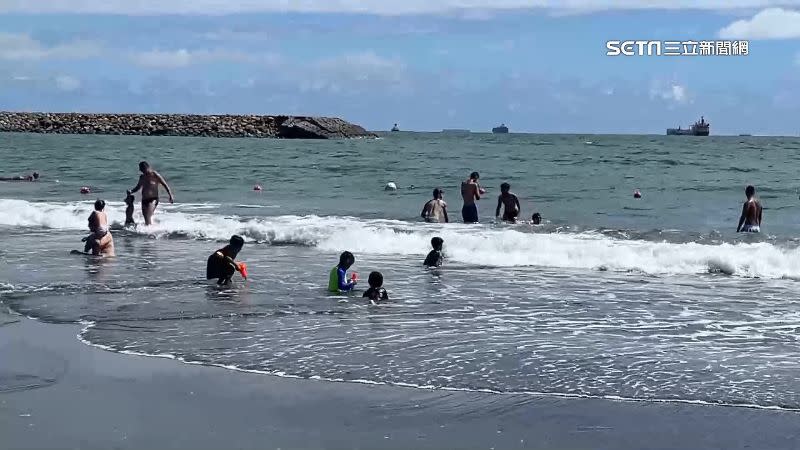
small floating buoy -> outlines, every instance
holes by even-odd
[[[263,189],[261,185],[259,184],[255,184],[253,188],[254,191],[262,191]]]
[[[392,182],[388,182],[385,186],[384,190],[387,191],[392,191],[397,190],[397,188],[396,183]]]
[[[633,194],[633,197],[637,199],[641,198],[642,196],[642,195],[639,189],[636,189]]]
[[[80,188],[80,193],[83,194],[89,194],[91,191],[89,187],[84,186]]]

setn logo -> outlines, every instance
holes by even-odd
[[[620,56],[618,55],[632,56],[636,55],[641,56],[646,55],[650,56],[655,55],[661,55],[661,41],[630,40],[622,41],[616,40],[606,41],[607,52],[607,56]]]

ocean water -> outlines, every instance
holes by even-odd
[[[0,301],[11,310],[46,321],[83,323],[82,340],[111,350],[161,356],[283,376],[441,388],[800,409],[800,257],[797,167],[800,138],[555,135],[468,135],[394,133],[378,140],[310,141],[1,134],[0,140],[5,176],[40,171],[39,183],[0,183]],[[160,204],[154,226],[114,232],[118,257],[99,260],[68,254],[80,247],[94,198],[105,198],[111,220],[119,224],[124,220],[124,190],[136,184],[138,160],[147,158],[175,189],[176,204]],[[336,296],[325,293],[328,274],[342,250],[352,250],[362,279],[372,270],[382,271],[392,301],[371,307],[359,295]],[[247,262],[251,278],[224,289],[204,280],[205,259],[235,232],[248,240],[239,258]],[[499,185],[507,180],[521,199],[524,217],[539,211],[546,222],[542,226],[494,224],[493,219]],[[488,192],[480,202],[481,225],[460,223],[459,182],[475,169]],[[745,185],[754,184],[765,208],[763,234],[735,234]],[[443,187],[455,223],[444,225],[420,223],[419,212],[434,187]],[[445,266],[429,271],[421,266],[432,236],[445,238]],[[401,187],[396,192],[382,190],[389,180]],[[80,195],[80,186],[92,187],[93,195]],[[632,198],[634,188],[642,191],[643,199]]]

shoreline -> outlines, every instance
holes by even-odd
[[[154,354],[120,349],[107,345],[95,343],[83,337],[84,333],[96,324],[94,322],[85,322],[78,324],[82,327],[76,336],[78,341],[89,347],[122,355],[171,360],[183,364],[223,369],[238,372],[272,377],[332,383],[348,383],[372,386],[384,386],[392,388],[403,388],[427,391],[461,392],[478,394],[528,396],[540,398],[603,400],[630,403],[651,403],[678,404],[728,408],[738,408],[795,413],[800,413],[800,408],[792,408],[773,405],[764,405],[744,403],[716,403],[702,400],[655,398],[639,398],[608,395],[596,395],[525,391],[516,391],[510,392],[487,389],[421,385],[409,383],[396,383],[375,381],[367,379],[356,379],[328,378],[317,376],[305,377],[280,371],[273,371],[254,369],[248,369],[232,365],[205,362],[200,360],[193,360],[167,353],[161,354]],[[34,317],[25,317],[29,320],[45,323]]]
[[[645,448],[795,448],[800,414],[786,411],[671,403],[618,401],[605,399],[544,397],[526,394],[495,394],[479,392],[419,389],[396,386],[330,382],[255,374],[163,358],[127,355],[100,349],[78,341],[81,324],[53,324],[19,316],[19,320],[0,323],[0,431],[8,448],[352,448],[574,448],[640,449]]]

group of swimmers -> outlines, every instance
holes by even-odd
[[[472,172],[467,180],[461,182],[461,195],[463,200],[462,217],[464,223],[479,223],[477,202],[487,191],[479,185],[479,172]],[[517,223],[521,210],[520,202],[517,196],[510,191],[511,185],[505,181],[500,187],[500,192],[495,213],[496,218],[508,223]],[[420,215],[426,222],[439,223],[449,223],[449,219],[446,202],[444,200],[444,190],[436,187],[433,191],[433,198],[424,204]],[[541,215],[536,211],[531,217],[531,224],[537,225],[541,223]],[[500,212],[502,207],[503,211],[502,218]]]

